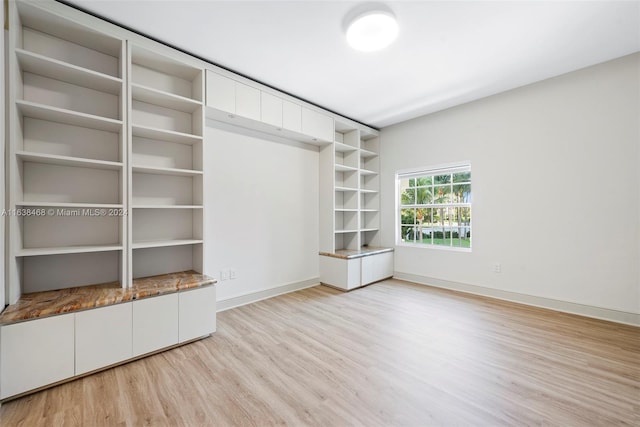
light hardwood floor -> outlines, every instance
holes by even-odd
[[[210,338],[3,404],[0,413],[1,425],[95,425],[272,425],[365,426],[400,425],[475,426],[532,425],[585,426],[640,425],[640,328],[637,328],[391,280],[347,293],[320,286],[219,313],[217,333]]]

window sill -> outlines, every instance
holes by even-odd
[[[471,253],[473,248],[469,248],[446,246],[437,245],[415,244],[403,242],[396,242],[396,247],[405,247],[425,249],[430,249],[442,251],[462,252]]]

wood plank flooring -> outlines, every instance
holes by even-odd
[[[219,313],[217,333],[210,338],[6,403],[0,409],[1,426],[75,425],[87,426],[198,425],[374,426],[397,425],[422,426],[467,426],[536,425],[585,426],[640,425],[640,328],[636,328],[393,280],[389,280],[347,293],[320,286]]]

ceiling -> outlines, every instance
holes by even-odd
[[[346,45],[343,27],[344,16],[364,2],[324,1],[109,0],[70,0],[71,3],[288,93],[345,116],[379,128],[635,52],[640,51],[640,1],[385,1],[395,14],[401,27],[398,39],[383,51],[372,53],[356,52]]]

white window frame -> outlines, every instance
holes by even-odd
[[[447,174],[451,173],[471,171],[471,162],[468,161],[412,169],[400,170],[395,173],[395,240],[397,246],[402,246],[429,249],[463,252],[471,252],[473,246],[472,242],[473,238],[472,226],[473,218],[472,214],[469,226],[469,231],[471,231],[471,236],[470,247],[449,246],[421,243],[416,243],[406,242],[402,240],[401,210],[404,208],[422,207],[426,208],[451,207],[467,207],[472,213],[472,207],[473,195],[469,203],[457,203],[435,204],[420,205],[416,204],[410,205],[402,205],[400,200],[401,194],[401,181],[405,179],[430,175]],[[473,187],[473,174],[470,182]]]

